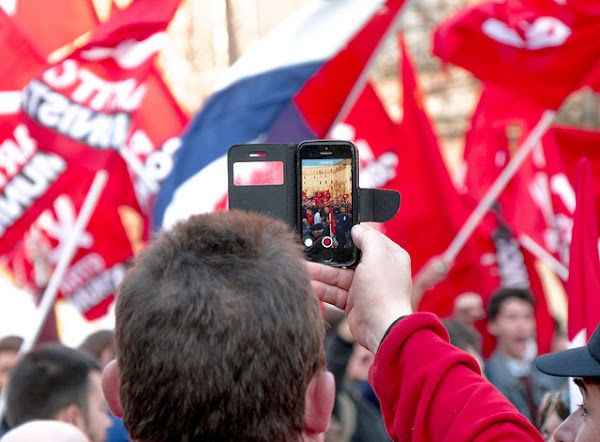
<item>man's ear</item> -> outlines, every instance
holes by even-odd
[[[314,375],[309,384],[305,394],[305,417],[304,415],[305,427],[304,432],[309,435],[313,435],[327,432],[335,398],[335,381],[333,373],[323,370]]]
[[[56,414],[54,418],[55,420],[67,423],[75,426],[79,428],[84,428],[85,420],[80,408],[76,405],[70,404],[59,410]]]
[[[118,369],[118,364],[115,359],[107,364],[103,372],[102,379],[102,389],[108,405],[113,415],[119,418],[123,418],[123,414],[120,396],[120,389]]]

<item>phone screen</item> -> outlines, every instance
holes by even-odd
[[[351,142],[336,142],[318,141],[302,143],[298,148],[299,166],[299,185],[300,213],[298,218],[301,224],[299,227],[305,252],[310,260],[336,266],[348,266],[354,264],[357,258],[357,251],[351,237],[350,231],[356,220],[355,198],[356,194],[356,150]]]

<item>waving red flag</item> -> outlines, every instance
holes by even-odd
[[[575,210],[569,269],[569,278],[567,284],[568,306],[568,336],[571,341],[578,334],[585,330],[588,337],[600,321],[600,261],[598,251],[598,226],[592,188],[592,175],[590,162],[586,159],[581,159],[577,167],[577,205]]]
[[[566,264],[568,260],[568,244],[571,226],[570,213],[574,206],[573,192],[565,173],[563,162],[557,148],[549,145],[551,129],[541,142],[537,144],[499,197],[498,202],[507,223],[520,234],[525,234],[557,259]],[[481,199],[486,193],[539,118],[543,109],[528,99],[502,87],[485,84],[479,102],[471,120],[471,126],[466,136],[464,154],[463,177],[463,189]]]
[[[503,86],[519,95],[528,96],[545,108],[556,110],[569,94],[587,84],[588,77],[595,67],[600,51],[600,22],[596,16],[551,1],[532,3],[522,0],[506,0],[502,1],[486,1],[467,8],[441,23],[435,31],[433,51],[441,60],[464,68],[483,81]]]
[[[6,252],[19,241],[34,220],[51,242],[55,262],[97,168],[104,168],[110,171],[109,181],[86,231],[80,240],[76,254],[60,288],[60,293],[90,319],[105,314],[124,269],[125,262],[133,255],[132,245],[123,225],[121,213],[124,207],[141,219],[141,225],[148,226],[139,206],[125,158],[136,177],[144,176],[144,183],[156,182],[167,162],[164,158],[176,149],[172,146],[165,150],[169,137],[175,136],[185,123],[181,112],[152,64],[165,30],[179,2],[171,1],[149,6],[147,1],[138,0],[125,10],[117,11],[108,22],[95,29],[88,43],[29,82],[24,94],[23,107],[28,117],[26,130],[32,155],[18,174],[6,184],[0,206],[0,220],[6,230],[0,242],[0,253]],[[25,178],[36,177],[36,198],[26,199],[21,195]],[[148,116],[171,112],[161,120],[168,124],[161,126]],[[146,97],[148,88],[153,92]]]

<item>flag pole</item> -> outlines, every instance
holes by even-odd
[[[541,246],[529,236],[525,234],[520,234],[518,239],[522,246],[536,257],[547,264],[565,283],[567,281],[569,272],[568,268],[549,253]]]
[[[523,142],[515,154],[487,191],[477,206],[470,215],[441,257],[444,263],[453,263],[455,258],[486,214],[497,199],[508,183],[516,173],[530,153],[550,127],[555,118],[556,112],[551,110],[545,110],[539,121]]]
[[[347,97],[328,130],[325,138],[329,138],[333,130],[338,123],[344,120],[360,96],[367,83],[374,64],[386,41],[395,33],[399,30],[401,26],[400,20],[402,15],[410,1],[408,0],[400,8],[388,29],[383,36],[365,64],[358,78]]]
[[[105,186],[108,179],[108,172],[104,170],[99,170],[96,174],[84,201],[73,227],[71,234],[68,238],[62,253],[45,289],[40,302],[36,310],[37,317],[34,330],[28,335],[26,335],[20,348],[18,354],[20,356],[29,351],[33,346],[38,338],[46,318],[55,301],[60,284],[68,267],[72,260],[78,247],[78,242],[80,237],[87,225],[95,209],[100,196]],[[4,417],[6,389],[3,389],[0,398],[0,420]]]

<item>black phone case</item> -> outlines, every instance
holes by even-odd
[[[298,225],[297,192],[297,144],[240,144],[231,146],[228,152],[228,194],[229,208],[234,208],[263,213],[282,219],[296,230]],[[358,204],[358,222],[370,221],[377,222],[383,222],[388,221],[394,217],[400,208],[400,193],[394,190],[357,188],[356,204]],[[279,161],[283,162],[284,181],[282,185],[262,185],[240,186],[234,185],[233,165],[237,162],[264,162],[267,161]]]

